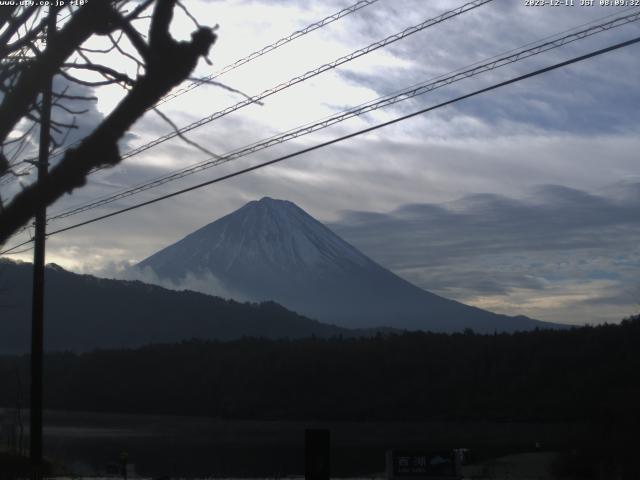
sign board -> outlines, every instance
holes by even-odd
[[[427,479],[431,480],[444,479],[450,480],[452,479],[461,478],[460,471],[460,464],[457,456],[452,451],[438,452],[431,452],[415,450],[391,450],[387,452],[387,479],[392,480]]]

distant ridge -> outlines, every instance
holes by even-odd
[[[511,317],[497,314],[444,298],[416,287],[378,264],[341,238],[292,202],[265,197],[258,201],[251,201],[239,209],[205,226],[140,262],[134,269],[139,272],[150,272],[160,280],[178,284],[187,277],[199,276],[212,278],[211,290],[257,301],[272,300],[311,318],[348,328],[389,327],[393,328],[450,332],[471,328],[478,332],[510,331],[560,327],[554,324],[533,320],[523,316]]]
[[[292,312],[273,302],[258,304],[239,303],[190,291],[179,292],[135,281],[110,280],[72,273],[54,264],[49,264],[45,270],[46,282],[45,313],[45,348],[49,351],[86,351],[98,348],[136,347],[152,343],[174,343],[195,338],[205,340],[230,340],[248,336],[270,338],[326,337],[339,335],[350,336],[357,334],[335,326],[322,324]],[[0,354],[28,352],[30,347],[31,291],[32,264],[0,259]]]

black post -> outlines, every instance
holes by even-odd
[[[330,480],[330,431],[327,429],[307,429],[305,432],[305,480]]]
[[[32,310],[31,363],[30,422],[30,460],[32,468],[32,480],[38,480],[42,477],[43,457],[43,427],[42,423],[43,401],[43,350],[44,284],[45,241],[46,229],[46,205],[42,201],[38,206],[35,218],[35,230],[34,253]],[[50,125],[52,94],[52,77],[46,83],[42,91],[42,106],[40,118],[40,132],[38,165],[38,182],[43,182],[48,173],[48,163],[50,143]],[[51,43],[56,27],[56,8],[50,5],[48,14],[47,37],[47,48],[51,48]]]

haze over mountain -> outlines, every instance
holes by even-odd
[[[240,303],[189,291],[178,292],[135,281],[110,280],[72,273],[52,264],[45,269],[45,348],[49,351],[71,350],[86,351],[98,348],[112,348],[133,347],[154,343],[173,343],[195,338],[203,340],[231,340],[247,336],[273,338],[329,337],[339,335],[349,336],[367,333],[349,331],[302,317],[272,302],[253,304]],[[32,264],[0,259],[0,354],[28,352],[30,345]]]
[[[200,285],[209,292],[257,301],[272,300],[311,318],[349,328],[386,327],[447,332],[458,331],[468,327],[480,332],[509,331],[556,327],[557,325],[533,320],[522,316],[512,317],[497,314],[444,298],[416,287],[375,262],[291,202],[266,198],[254,201],[200,229],[142,261],[134,267],[134,272],[157,281],[177,285],[186,280],[201,279]]]

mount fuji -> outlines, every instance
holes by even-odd
[[[252,201],[239,209],[205,226],[147,258],[132,268],[132,272],[151,274],[157,283],[179,285],[187,279],[200,279],[200,289],[215,295],[232,296],[241,300],[262,301],[271,300],[308,317],[347,328],[363,328],[386,327],[401,329],[450,332],[471,328],[478,332],[529,330],[537,328],[557,328],[558,325],[534,320],[521,316],[513,317],[497,314],[438,296],[415,286],[373,261],[293,203],[266,197],[258,201]]]

